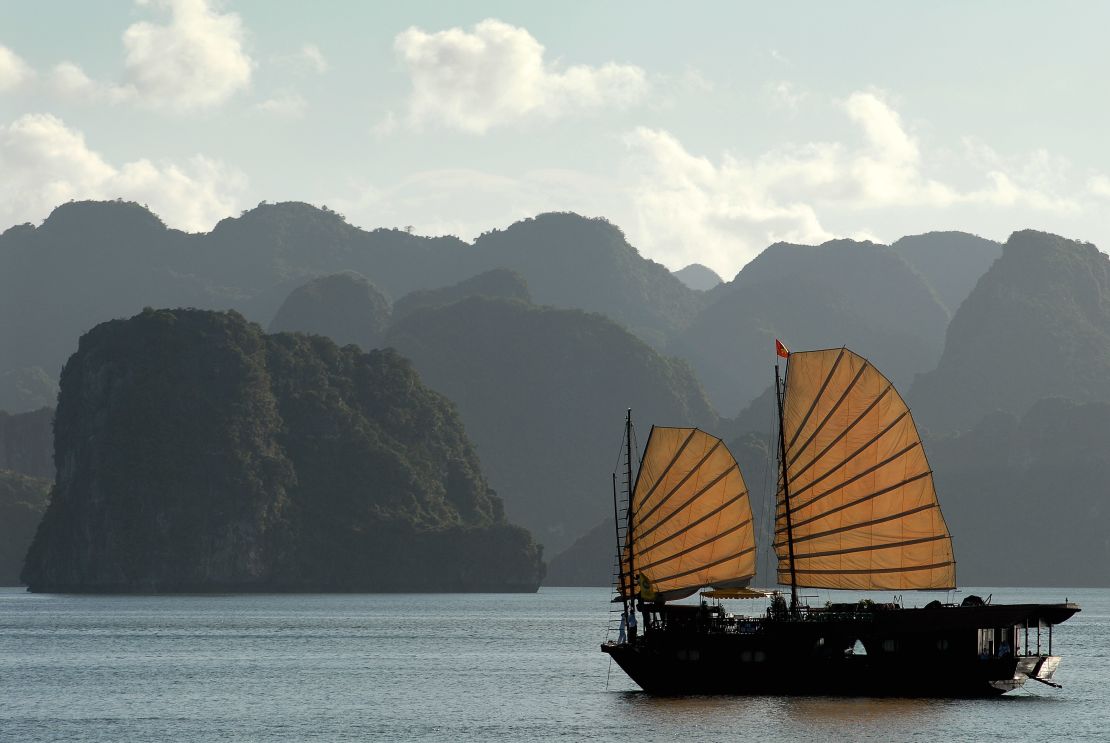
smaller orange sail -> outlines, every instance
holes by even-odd
[[[775,341],[776,349],[776,354],[780,357],[784,358],[788,358],[790,354],[789,350],[787,348],[780,340],[776,339]]]
[[[675,599],[690,595],[706,585],[721,588],[746,585],[755,573],[755,538],[747,488],[734,457],[721,440],[695,428],[652,427],[633,492],[631,532],[622,552],[622,593],[627,598],[629,584],[638,584],[641,598]],[[628,580],[630,572],[635,574],[635,581]]]

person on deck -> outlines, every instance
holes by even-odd
[[[635,644],[637,636],[637,621],[635,608],[628,614],[627,626],[628,628],[628,638],[630,644]]]
[[[619,632],[617,642],[619,644],[626,644],[626,629],[628,618],[628,614],[627,609],[624,609],[621,616],[619,628]]]

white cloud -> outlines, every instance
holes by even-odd
[[[34,70],[21,58],[5,46],[0,45],[0,92],[13,90],[20,86],[34,76]]]
[[[205,0],[159,0],[155,4],[140,0],[141,5],[156,4],[169,10],[171,18],[165,26],[143,21],[129,26],[123,34],[127,80],[141,101],[154,107],[180,111],[203,109],[219,105],[250,84],[254,62],[244,49],[244,32],[240,17],[233,13],[219,13]]]
[[[856,224],[840,234],[874,234],[846,215],[878,214],[905,207],[923,215],[958,206],[1032,210],[1050,216],[1073,214],[1082,209],[1064,162],[1039,150],[1020,159],[1005,159],[980,144],[966,158],[979,187],[961,188],[927,175],[920,141],[878,92],[856,92],[837,105],[862,134],[859,143],[818,142],[782,147],[747,159],[725,153],[717,163],[690,153],[676,137],[665,131],[638,128],[624,137],[630,153],[626,167],[633,183],[637,222],[633,234],[640,236],[645,251],[673,267],[699,261],[728,276],[774,241],[813,243],[830,238],[837,232],[826,225],[834,221]],[[1110,180],[1092,179],[1086,188],[1092,193],[1110,192]]]
[[[807,92],[790,81],[780,81],[767,84],[767,89],[772,103],[775,107],[793,111],[797,109],[807,96]]]
[[[329,64],[320,49],[315,44],[305,44],[302,47],[298,56],[307,67],[319,74],[326,72],[329,68]]]
[[[731,277],[737,267],[738,257],[743,256],[745,262],[773,241],[818,242],[832,237],[822,226],[812,205],[776,196],[774,187],[781,178],[797,183],[822,180],[820,153],[814,153],[812,172],[799,172],[798,164],[777,156],[765,161],[743,162],[727,155],[719,165],[689,153],[675,137],[668,133],[639,127],[624,138],[632,153],[629,173],[636,182],[632,195],[638,217],[635,233],[643,237],[646,252],[674,267],[700,262]],[[784,166],[781,171],[774,167],[776,162]]]
[[[134,88],[103,83],[91,79],[80,66],[70,62],[63,62],[56,65],[51,71],[49,81],[55,92],[65,98],[92,101],[104,100],[115,103],[132,99],[135,95]]]
[[[255,108],[265,113],[288,118],[299,118],[303,116],[307,108],[307,102],[301,95],[294,93],[284,93],[256,104]]]
[[[51,114],[27,114],[0,128],[0,170],[5,176],[0,182],[0,222],[9,224],[42,219],[59,203],[72,199],[110,199],[119,197],[147,204],[171,226],[193,231],[210,229],[218,219],[237,211],[236,195],[246,184],[243,176],[219,162],[202,156],[195,156],[183,164],[168,162],[156,163],[144,158],[116,166],[88,146],[82,133],[70,128],[61,120]]]
[[[1089,178],[1088,183],[1088,189],[1093,195],[1110,200],[1110,177],[1103,175],[1097,175]]]
[[[544,60],[544,47],[525,29],[489,18],[477,24],[470,33],[458,27],[430,34],[413,26],[395,37],[395,48],[408,70],[413,86],[410,102],[410,119],[415,123],[433,122],[480,135],[493,127],[533,117],[556,117],[581,110],[629,106],[642,100],[649,89],[644,70],[635,66],[610,63],[597,67],[575,65],[563,69]]]
[[[327,202],[349,218],[351,222],[368,228],[412,225],[416,233],[426,235],[452,235],[471,241],[483,232],[547,211],[572,211],[588,216],[604,216],[621,225],[628,213],[613,180],[575,171],[556,169],[534,170],[515,177],[470,169],[443,169],[415,173],[394,184],[386,185],[351,184],[347,193],[329,198]]]
[[[397,118],[394,112],[390,110],[375,124],[370,129],[372,135],[378,139],[383,139],[393,134],[396,130],[398,126]]]

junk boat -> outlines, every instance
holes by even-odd
[[[736,460],[722,441],[698,429],[653,426],[633,480],[631,411],[625,421],[625,476],[629,494],[623,527],[617,527],[619,565],[616,602],[622,603],[622,639],[600,646],[643,690],[656,694],[806,694],[934,697],[988,697],[1004,694],[1032,680],[1051,686],[1060,658],[1053,654],[1052,628],[1081,610],[1075,603],[999,605],[969,595],[958,605],[933,601],[921,608],[869,601],[813,607],[799,603],[798,588],[880,591],[954,590],[955,568],[951,538],[938,502],[929,465],[910,411],[892,383],[864,358],[845,348],[792,353],[776,340],[777,356],[787,359],[785,380],[775,365],[778,418],[778,478],[774,540],[778,582],[791,590],[767,594],[747,587],[756,572],[756,542],[748,491]],[[745,616],[727,613],[719,599],[769,596],[771,604],[763,615]],[[669,603],[707,588],[700,605]],[[617,474],[613,474],[614,510],[617,516]],[[631,612],[640,614],[635,628],[627,621]]]

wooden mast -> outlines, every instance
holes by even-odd
[[[637,587],[637,578],[634,567],[633,530],[634,512],[632,470],[631,433],[632,428],[631,419],[631,410],[629,407],[626,412],[626,428],[625,432],[626,446],[626,483],[628,498],[626,529],[627,541],[629,554],[628,559],[628,569],[630,585],[629,597],[635,602]]]
[[[624,547],[621,542],[619,519],[619,511],[617,487],[616,472],[612,472],[612,487],[615,531],[617,550],[618,584],[624,606],[626,611],[628,607],[628,600],[625,593],[625,574],[623,564],[624,563],[622,554]]]
[[[787,531],[787,541],[791,589],[791,600],[790,609],[792,614],[797,611],[797,586],[792,528],[792,519],[787,471],[786,450],[784,423],[784,404],[785,384],[781,384],[778,362],[776,360],[775,369],[776,396],[779,422],[779,428],[781,473],[783,488],[784,503]]]

